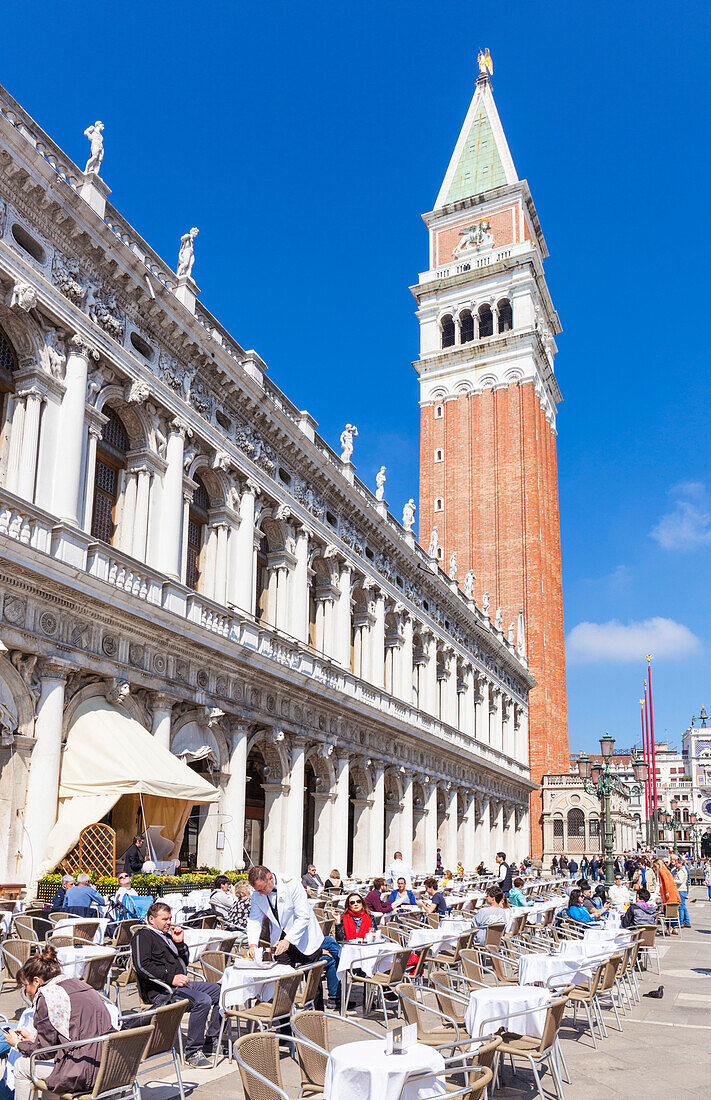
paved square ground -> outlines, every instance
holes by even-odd
[[[641,981],[642,994],[663,984],[665,996],[660,1000],[642,997],[641,1003],[622,1019],[622,1034],[610,1027],[611,1013],[605,1013],[609,1036],[594,1051],[587,1027],[575,1029],[567,1017],[562,1030],[563,1050],[573,1083],[565,1086],[566,1100],[596,1100],[602,1098],[653,1100],[711,1097],[711,908],[705,888],[695,887],[689,895],[689,910],[694,927],[678,937],[657,938],[661,960],[661,978],[650,968]],[[238,1072],[225,1060],[214,1070],[196,1071],[186,1067],[184,1074],[186,1093],[194,1100],[213,1100],[218,1095],[225,1100],[244,1100]],[[536,1097],[531,1074],[521,1070],[515,1079],[508,1068],[503,1089],[496,1094],[507,1100]],[[153,1081],[147,1078],[142,1086],[143,1100],[170,1100],[178,1093],[171,1081]],[[298,1070],[286,1057],[281,1063],[287,1090],[298,1096]],[[0,1011],[14,1018],[21,1004],[18,993],[10,992],[0,995]],[[556,1095],[548,1072],[543,1079],[547,1097]],[[367,1022],[382,1032],[380,1013]],[[360,1019],[360,1007],[354,1015]]]

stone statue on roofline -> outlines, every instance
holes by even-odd
[[[494,626],[497,631],[501,632],[503,628],[502,608],[498,607],[496,611],[495,620]]]
[[[438,537],[438,528],[435,524],[431,533],[428,550],[428,554],[430,558],[437,559],[438,555],[439,542]]]
[[[90,155],[85,167],[84,174],[98,174],[103,160],[104,154],[103,138],[102,134],[104,127],[104,123],[98,120],[84,131],[84,135],[89,139],[91,144]]]
[[[402,524],[404,529],[407,531],[412,531],[414,525],[416,506],[413,498],[410,498],[404,507],[403,512]]]
[[[182,236],[176,273],[178,277],[191,277],[193,267],[195,258],[194,253],[194,241],[199,232],[198,227],[192,227],[190,231]]]
[[[384,497],[386,477],[386,467],[381,465],[380,469],[376,475],[376,499],[379,501],[383,501]]]
[[[490,606],[490,598],[488,592],[484,592],[482,600],[482,611],[488,618]]]
[[[347,424],[340,436],[340,440],[342,451],[340,460],[344,463],[350,462],[353,452],[354,446],[353,442],[354,438],[358,436],[358,430],[355,425]]]
[[[450,557],[449,562],[449,566],[448,575],[450,580],[456,580],[457,572],[457,558],[456,551],[453,551]]]
[[[469,570],[465,576],[464,579],[463,585],[465,597],[469,600],[473,599],[473,589],[476,578],[473,570]]]

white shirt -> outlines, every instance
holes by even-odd
[[[324,937],[317,919],[308,903],[306,891],[299,880],[275,874],[276,886],[275,891],[266,896],[254,891],[251,896],[250,911],[247,923],[247,938],[250,946],[257,946],[260,938],[262,920],[266,917],[270,923],[270,941],[273,946],[283,937],[305,955],[311,955],[320,948]]]
[[[680,891],[688,891],[688,869],[683,865],[678,867],[673,875],[674,881]]]
[[[611,886],[609,890],[609,897],[613,906],[620,909],[624,908],[625,905],[633,900],[631,892],[623,882],[623,884]]]
[[[387,868],[386,872],[386,876],[390,881],[393,887],[397,887],[397,879],[401,877],[405,879],[407,889],[412,889],[412,885],[413,871],[403,859],[394,859]]]

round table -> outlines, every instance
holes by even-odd
[[[558,988],[572,984],[576,985],[586,982],[591,977],[596,964],[584,956],[547,955],[538,953],[522,955],[519,960],[519,985],[531,985],[539,982],[550,988]]]
[[[465,1016],[465,1025],[470,1036],[477,1038],[494,1032],[503,1026],[514,1032],[536,1038],[541,1038],[546,1014],[544,1010],[551,1002],[551,995],[549,991],[535,986],[509,986],[472,990]],[[527,1015],[514,1015],[525,1011]]]
[[[328,1100],[415,1100],[446,1095],[446,1090],[443,1075],[445,1068],[444,1059],[438,1051],[418,1043],[401,1054],[386,1055],[383,1040],[349,1042],[330,1051],[325,1074],[324,1097]],[[408,1084],[408,1077],[423,1073],[428,1075]]]
[[[217,950],[220,944],[225,937],[225,932],[221,929],[204,929],[184,928],[184,943],[188,946],[190,962],[195,962],[205,950]]]
[[[63,973],[68,977],[82,979],[87,965],[91,959],[104,956],[113,956],[114,952],[105,948],[88,945],[89,946],[62,947],[57,949],[57,958]]]
[[[244,962],[228,967],[224,972],[220,981],[221,989],[221,1008],[242,1007],[251,999],[270,1001],[274,993],[274,985],[277,978],[295,973],[295,969],[289,965],[275,963],[268,966],[259,966],[246,959]]]
[[[108,918],[93,918],[69,917],[57,921],[52,931],[52,935],[73,935],[74,927],[77,923],[82,923],[87,920],[98,919],[98,926],[93,938],[93,943],[102,945],[109,922]]]

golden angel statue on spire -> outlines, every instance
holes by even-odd
[[[483,51],[479,51],[477,59],[480,74],[484,75],[488,72],[489,75],[493,75],[493,63],[488,47]]]

